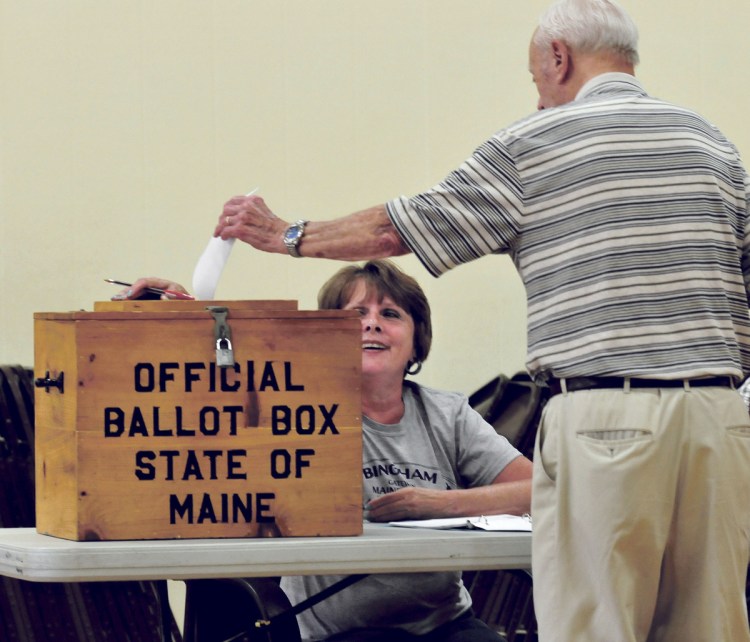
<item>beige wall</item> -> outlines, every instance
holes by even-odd
[[[546,0],[335,0],[0,0],[0,293],[0,362],[33,364],[32,313],[86,309],[116,291],[103,278],[134,279],[142,275],[163,275],[190,285],[193,269],[225,200],[255,186],[282,218],[328,218],[432,186],[495,130],[533,110],[536,96],[527,69],[527,41]],[[696,107],[724,130],[750,156],[748,77],[750,4],[747,0],[625,1],[641,28],[641,77],[654,95]],[[419,278],[434,307],[435,347],[419,381],[468,393],[499,372],[512,373],[523,368],[525,345],[523,289],[507,257],[489,257],[434,280],[411,256],[398,262]],[[237,244],[216,295],[224,298],[295,298],[302,308],[314,307],[317,287],[339,264],[266,255]]]

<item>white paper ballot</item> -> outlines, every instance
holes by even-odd
[[[218,237],[212,237],[198,261],[194,270],[192,283],[193,293],[198,300],[213,300],[215,293],[221,275],[231,252],[235,239],[222,240]],[[257,187],[246,194],[248,196],[255,194]]]
[[[192,283],[193,293],[198,300],[213,300],[219,280],[231,252],[235,239],[222,240],[218,237],[212,237],[198,261],[194,270]]]

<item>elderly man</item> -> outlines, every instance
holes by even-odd
[[[696,113],[650,97],[633,75],[638,58],[636,25],[618,4],[608,0],[559,0],[541,18],[530,45],[530,71],[539,92],[539,112],[496,133],[436,187],[411,198],[399,198],[333,221],[288,224],[275,216],[258,196],[227,201],[214,234],[244,241],[263,251],[351,260],[415,253],[433,276],[490,253],[510,253],[526,287],[528,310],[528,369],[538,383],[553,391],[537,436],[533,493],[535,602],[542,642],[697,641],[750,641],[744,593],[750,543],[750,430],[747,411],[733,386],[750,372],[748,176],[732,143]]]

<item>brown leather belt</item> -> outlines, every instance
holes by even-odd
[[[631,389],[640,388],[679,388],[686,387],[686,381],[689,387],[703,387],[710,386],[735,388],[734,378],[727,376],[686,379],[674,379],[668,380],[637,378],[630,378],[607,376],[605,377],[574,377],[565,379],[565,387],[568,392],[596,389],[609,389],[626,388],[627,380]],[[560,379],[552,379],[547,382],[552,396],[563,392],[562,384]]]

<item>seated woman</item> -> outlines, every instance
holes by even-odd
[[[429,303],[417,282],[388,260],[372,260],[362,266],[350,265],[339,270],[322,288],[318,297],[319,308],[357,310],[362,322],[363,499],[366,519],[381,522],[397,520],[529,512],[532,465],[470,407],[465,395],[437,390],[404,380],[407,374],[416,374],[429,353],[432,337]],[[303,640],[407,642],[498,642],[502,638],[473,616],[470,596],[457,572],[374,574],[346,588],[297,616]],[[284,577],[281,584],[293,605],[342,578],[335,576]],[[180,284],[158,279],[141,279],[119,297],[137,296],[146,285],[184,292]]]

